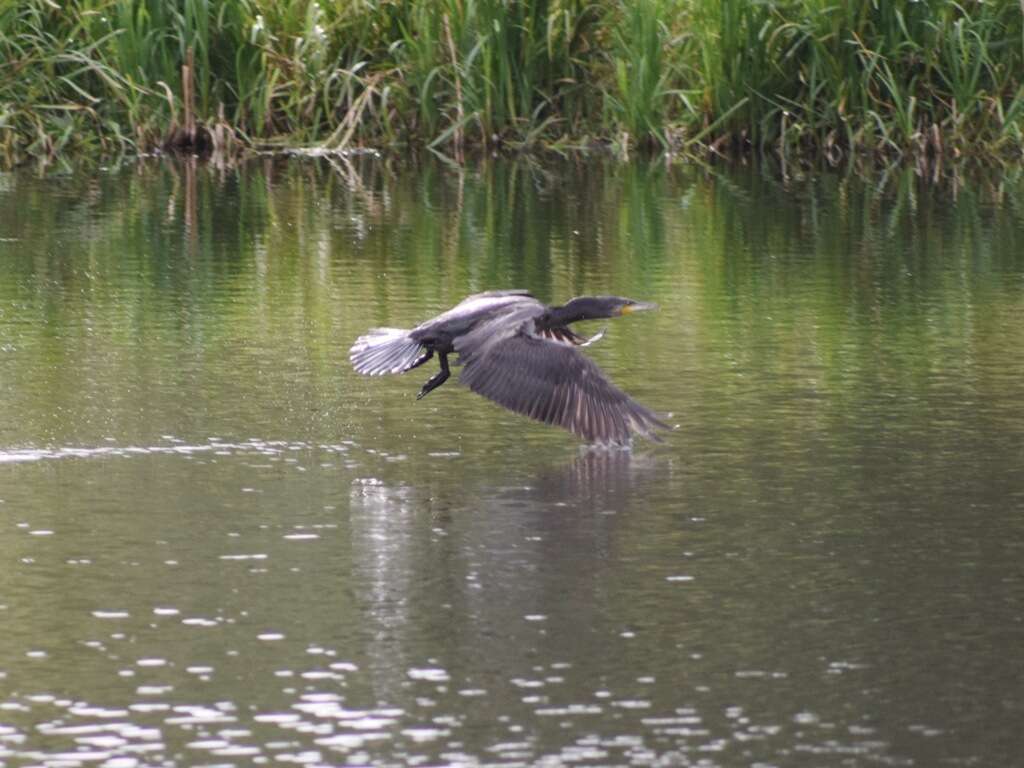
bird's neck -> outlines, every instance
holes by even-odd
[[[599,299],[592,296],[583,296],[566,302],[560,306],[553,306],[548,312],[548,321],[546,325],[551,328],[562,326],[586,319],[596,319],[609,316],[608,307]]]
[[[547,327],[561,327],[577,321],[606,317],[607,313],[602,313],[600,308],[591,297],[582,297],[571,300],[564,305],[552,307],[546,314],[542,324]]]

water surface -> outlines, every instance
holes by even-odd
[[[309,161],[252,163],[233,170],[158,162],[70,178],[0,175],[0,765],[137,766],[259,763],[429,765],[1014,765],[1024,748],[1020,650],[1024,637],[1024,187],[1015,176],[933,187],[908,172],[866,182],[832,175],[784,182],[756,170],[711,171],[646,164],[492,162],[461,172],[430,164],[405,168],[369,157],[350,164]],[[402,377],[361,379],[347,367],[347,346],[369,326],[411,326],[479,289],[528,287],[545,301],[606,292],[659,302],[662,310],[610,322],[606,338],[587,350],[617,384],[678,426],[661,445],[637,444],[631,452],[582,449],[571,436],[506,412],[451,382],[417,403],[429,366]]]

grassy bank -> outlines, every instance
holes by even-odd
[[[229,151],[251,147],[356,147],[427,146],[458,157],[466,147],[572,147],[602,143],[624,151],[637,147],[730,154],[759,150],[785,156],[816,155],[836,164],[851,155],[1020,157],[1024,149],[1024,9],[1018,0],[863,0],[627,0],[511,2],[507,0],[348,0],[336,3],[290,0],[0,0],[0,162],[6,165],[85,154],[144,152],[166,146],[205,147]]]

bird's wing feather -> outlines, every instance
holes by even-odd
[[[495,290],[490,290],[481,292],[473,295],[467,298],[493,297],[512,296],[532,296],[531,291],[524,289],[499,289]]]
[[[547,339],[572,346],[583,347],[589,346],[600,340],[605,334],[605,329],[603,329],[593,336],[588,338],[577,333],[566,326],[557,326],[537,331],[538,335]]]
[[[509,409],[546,423],[563,427],[591,442],[610,443],[626,443],[636,432],[656,440],[655,428],[668,428],[653,412],[630,398],[608,381],[595,363],[571,346],[532,335],[528,322],[509,329],[507,324],[496,323],[489,334],[487,324],[457,341],[455,345],[463,365],[460,381],[473,391]]]

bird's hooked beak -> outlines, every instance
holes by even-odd
[[[651,302],[646,302],[638,301],[623,306],[620,311],[620,315],[626,315],[641,311],[658,309],[658,305]]]

